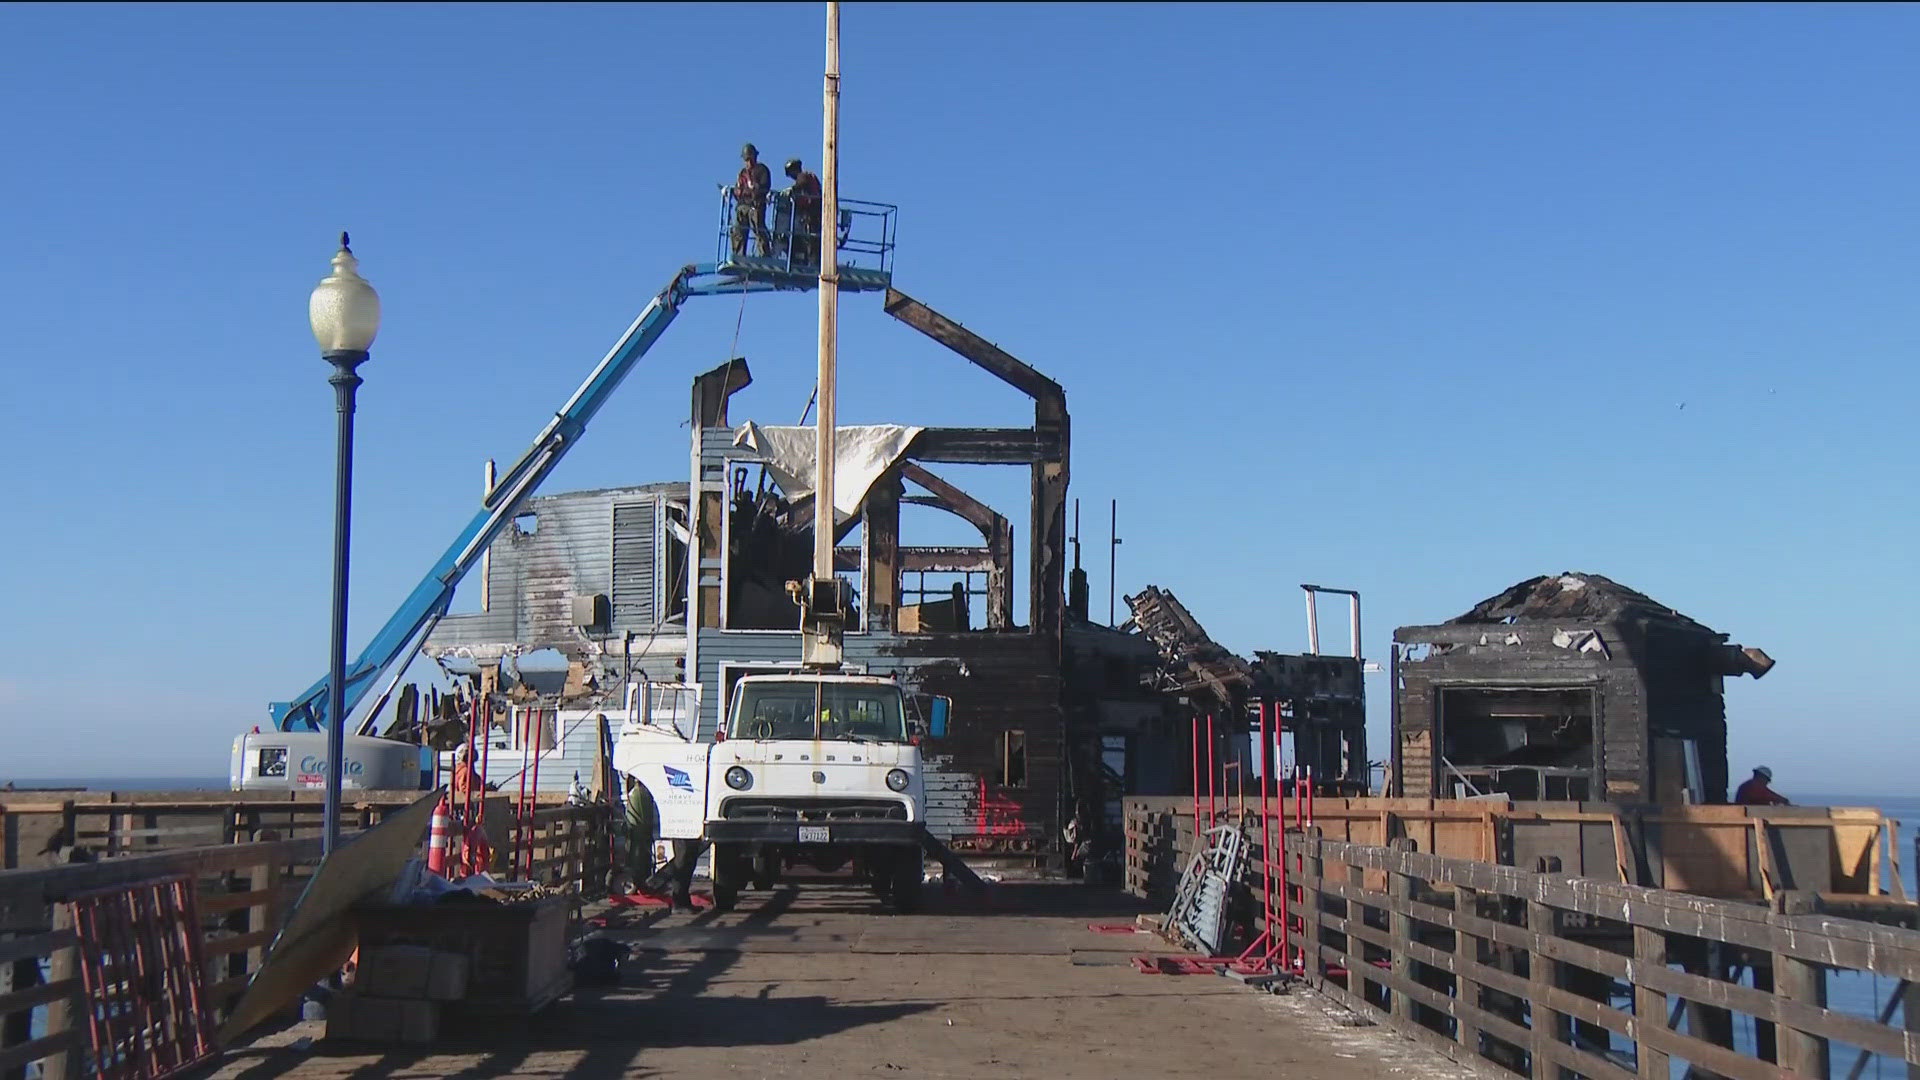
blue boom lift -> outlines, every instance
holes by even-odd
[[[771,254],[733,254],[729,237],[736,209],[732,190],[722,193],[717,261],[683,266],[653,299],[536,438],[528,451],[486,492],[479,510],[346,670],[344,703],[349,715],[383,674],[410,660],[448,608],[459,583],[586,430],[588,424],[691,297],[765,291],[806,291],[818,286],[818,266],[807,261],[808,240],[791,226],[797,220],[785,195],[775,194],[770,201],[775,216]],[[896,210],[892,205],[842,199],[835,228],[840,288],[843,292],[878,292],[890,286]],[[328,679],[323,677],[293,700],[268,705],[273,724],[282,731],[323,730],[336,720],[328,714]],[[358,733],[365,734],[374,724],[376,708],[365,718]]]

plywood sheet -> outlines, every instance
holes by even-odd
[[[1753,829],[1743,818],[1722,824],[1704,820],[1686,821],[1667,819],[1659,825],[1663,888],[1729,899],[1751,898],[1760,894],[1752,883],[1748,861],[1749,843]]]
[[[222,1047],[296,1000],[303,992],[345,963],[354,946],[352,925],[345,913],[356,903],[392,888],[407,860],[417,853],[441,793],[432,791],[401,811],[388,815],[381,824],[340,845],[318,868],[274,941],[264,962],[215,1039]]]

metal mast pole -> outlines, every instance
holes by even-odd
[[[329,855],[340,843],[343,775],[345,766],[345,682],[351,499],[355,403],[356,391],[362,382],[355,369],[368,358],[365,351],[342,350],[324,355],[335,368],[329,380],[336,390],[337,417],[335,522],[330,647],[329,710],[330,724],[327,731],[327,770],[323,809],[323,851]]]
[[[838,288],[837,263],[837,138],[839,111],[839,4],[827,3],[826,60],[824,87],[824,129],[822,163],[822,205],[819,286],[819,338],[817,383],[816,446],[817,464],[813,575],[820,582],[834,580],[833,554],[835,525],[834,500],[834,437],[836,416],[837,314]]]
[[[832,670],[841,664],[845,609],[844,596],[834,572],[835,504],[835,450],[838,276],[837,269],[838,222],[837,145],[839,106],[839,4],[827,3],[827,34],[825,79],[819,289],[819,342],[817,380],[815,518],[812,574],[801,595],[802,663],[808,667]]]
[[[1110,548],[1109,571],[1109,626],[1116,626],[1115,617],[1116,610],[1115,602],[1117,567],[1117,549],[1122,541],[1117,535],[1117,498],[1110,502]]]

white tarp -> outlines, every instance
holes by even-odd
[[[855,516],[873,484],[898,461],[923,427],[898,425],[856,425],[835,428],[835,469],[833,501],[837,524]],[[812,496],[816,480],[816,428],[793,426],[761,426],[749,421],[735,431],[734,445],[754,451],[765,461],[768,471],[789,500],[798,501]]]

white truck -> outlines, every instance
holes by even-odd
[[[925,795],[920,741],[944,735],[952,703],[944,697],[929,698],[924,719],[909,715],[907,696],[893,679],[863,675],[804,673],[747,676],[735,685],[728,710],[711,743],[698,741],[685,723],[653,722],[651,703],[642,716],[624,725],[614,751],[614,767],[635,782],[628,797],[646,800],[653,828],[662,839],[710,843],[713,896],[716,908],[730,908],[746,885],[770,888],[788,866],[807,866],[830,874],[849,867],[897,910],[913,911],[919,903],[925,836]]]

